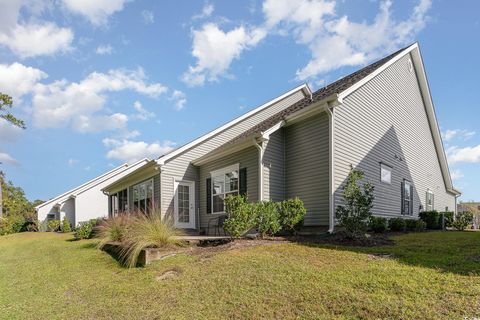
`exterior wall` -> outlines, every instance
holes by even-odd
[[[199,215],[200,219],[200,228],[206,228],[209,219],[216,216],[216,214],[207,214],[206,209],[206,179],[210,176],[210,172],[238,163],[240,169],[247,168],[247,192],[249,201],[254,202],[258,201],[258,188],[259,184],[258,179],[258,155],[259,151],[254,147],[248,147],[248,148],[232,154],[220,159],[215,160],[199,167],[199,174],[200,178],[199,189],[199,197],[200,211]]]
[[[285,128],[285,178],[286,198],[291,198],[298,197],[303,201],[307,211],[305,218],[305,226],[319,225],[321,226],[328,225],[329,217],[329,128],[328,117],[326,113],[322,112]]]
[[[198,200],[199,196],[200,186],[203,186],[203,181],[199,181],[199,175],[198,168],[191,164],[192,161],[212,151],[247,130],[264,120],[284,109],[305,97],[302,91],[297,92],[259,112],[242,121],[210,138],[187,151],[168,161],[163,167],[161,178],[162,197],[161,208],[163,215],[173,215],[174,186],[173,179],[178,179],[195,181],[196,185],[196,195],[197,209],[199,204]]]
[[[264,147],[265,149],[263,158],[264,172],[263,170],[264,180],[263,192],[264,194],[264,200],[279,201],[284,200],[285,196],[285,148],[284,132],[282,128],[271,135],[269,140]]]
[[[413,207],[414,217],[418,217],[419,205],[425,208],[427,188],[435,193],[434,208],[442,211],[447,207],[453,211],[455,207],[455,197],[447,193],[416,75],[415,70],[410,71],[408,60],[412,58],[408,54],[373,79],[344,99],[344,103],[335,110],[335,144],[334,148],[335,174],[335,205],[342,203],[342,194],[341,187],[347,177],[351,164],[363,170],[368,180],[374,184],[375,190],[374,214],[387,217],[399,216],[401,212],[401,182],[405,179],[413,182],[414,192]],[[380,161],[392,167],[392,184],[380,182]]]

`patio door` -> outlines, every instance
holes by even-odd
[[[191,181],[175,181],[175,194],[174,217],[174,223],[175,227],[180,228],[188,228],[195,229],[195,183]]]

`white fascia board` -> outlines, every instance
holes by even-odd
[[[54,202],[61,202],[65,200],[62,198],[68,198],[73,194],[84,188],[85,188],[94,183],[100,179],[107,177],[109,177],[117,173],[121,170],[129,167],[128,163],[125,163],[105,173],[86,182],[77,187],[76,187],[57,196],[35,207],[36,211],[38,209]],[[145,158],[145,159],[139,161],[129,166],[133,166],[143,161],[147,160],[149,160]]]
[[[308,85],[307,84],[303,84],[299,86],[256,108],[231,121],[212,131],[198,138],[167,154],[160,157],[156,160],[158,164],[163,165],[167,161],[172,158],[190,149],[196,145],[210,138],[234,125],[255,114],[284,99],[289,96],[301,90],[306,97],[310,97],[312,93]]]
[[[271,134],[272,134],[278,130],[285,125],[285,121],[282,120],[273,126],[261,133],[262,138],[268,140]]]
[[[142,170],[153,167],[151,166],[153,165],[157,165],[157,164],[156,160],[152,160],[144,159],[145,161],[146,162],[139,167],[121,178],[116,180],[110,184],[101,189],[101,191],[105,193],[108,190],[114,189],[117,185],[122,183],[122,182],[136,174],[137,174]]]

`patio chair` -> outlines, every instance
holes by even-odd
[[[212,218],[208,221],[207,230],[207,236],[210,235],[210,228],[211,226],[214,230],[214,234],[216,237],[216,235],[220,236],[220,229],[222,229],[223,231],[223,235],[226,235],[226,233],[224,229],[223,229],[224,223],[227,217],[226,215],[222,215],[217,217]]]

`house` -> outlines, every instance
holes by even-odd
[[[148,203],[157,205],[163,217],[171,217],[178,228],[205,230],[210,220],[224,213],[224,197],[230,194],[247,194],[249,201],[280,200],[295,197],[303,199],[307,212],[304,222],[305,226],[319,226],[334,231],[336,206],[342,203],[342,190],[351,166],[364,170],[366,177],[375,187],[374,215],[386,217],[401,217],[416,218],[421,210],[456,210],[456,198],[460,193],[453,187],[419,47],[417,42],[313,93],[306,84],[293,89],[214,130],[132,172],[104,189],[112,202],[126,194],[129,208],[140,208],[148,211]]]
[[[131,172],[139,169],[148,163],[149,159],[144,159],[132,164],[126,163],[111,170],[75,188],[53,198],[35,207],[37,215],[39,221],[54,220],[61,220],[66,217],[72,226],[76,226],[80,222],[87,221],[94,218],[104,217],[108,215],[109,209],[108,196],[101,192],[101,189],[117,180],[122,178]]]

